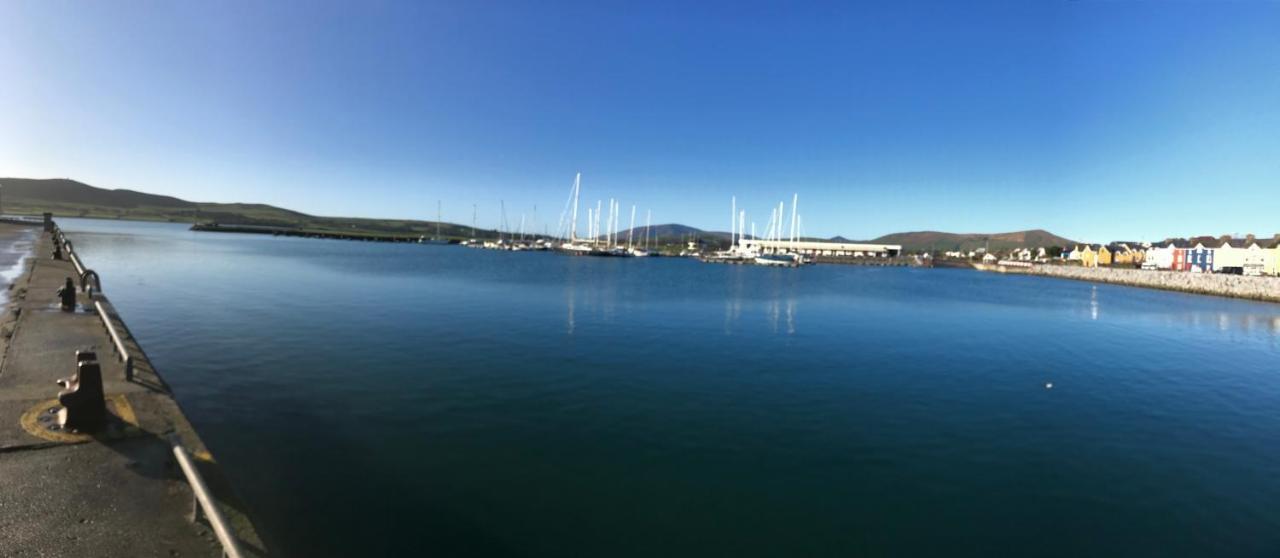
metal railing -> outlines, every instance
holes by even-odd
[[[100,301],[95,298],[95,294],[101,293],[101,281],[96,271],[85,268],[74,250],[74,246],[57,225],[52,232],[54,241],[60,244],[68,260],[72,262],[79,277],[81,291],[88,293],[96,311],[113,342],[115,351],[125,366],[125,381],[133,381],[134,360],[123,341],[123,337],[119,333]]]
[[[223,555],[231,558],[239,558],[243,556],[236,538],[226,524],[224,517],[211,496],[205,483],[195,466],[186,450],[180,445],[174,444],[173,452],[195,496],[192,514],[193,522],[199,515],[201,508],[223,547]]]
[[[94,300],[94,307],[106,328],[118,355],[124,364],[126,381],[132,381],[133,377],[133,357],[132,357],[106,311],[101,302]]]
[[[225,519],[186,450],[179,444],[174,443],[173,452],[195,496],[193,504],[192,521],[197,520],[202,511],[223,547],[223,555],[229,558],[242,558],[243,554],[238,541],[234,536]],[[126,381],[132,381],[133,377],[134,360],[101,300],[95,298],[95,294],[101,292],[101,283],[96,272],[83,266],[71,243],[60,229],[55,226],[53,232],[54,240],[60,244],[80,276],[81,289],[88,293],[94,308],[106,329],[116,352],[124,364]],[[92,289],[89,280],[90,276],[93,280]]]

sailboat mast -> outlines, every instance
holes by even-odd
[[[743,237],[745,226],[745,210],[740,210],[739,214],[738,231],[738,243],[740,246]]]
[[[633,204],[631,212],[630,225],[628,232],[628,248],[632,250],[634,246],[633,241],[633,236],[635,224],[635,218],[636,206]]]
[[[602,206],[602,201],[598,200],[594,215],[594,233],[592,237],[593,245],[598,244],[598,238],[601,233],[600,226]]]
[[[793,198],[791,224],[791,248],[794,252],[797,238],[798,225],[797,221],[798,199],[798,193],[793,195]]]
[[[736,207],[736,196],[733,196],[731,200],[731,224],[730,239],[731,243],[730,248],[732,249],[734,245],[736,245],[737,218],[738,214]]]
[[[578,207],[580,183],[580,178],[581,174],[580,172],[575,176],[573,195],[573,202],[572,219],[570,241],[572,242],[576,242],[576,237],[578,214]],[[561,234],[562,230],[557,233]]]
[[[476,234],[475,230],[476,226],[477,220],[478,205],[473,203],[473,221],[471,229],[471,238],[475,240]]]
[[[647,210],[646,217],[646,224],[644,244],[644,249],[647,250],[649,249],[649,245],[651,220],[651,210]]]
[[[441,237],[441,207],[442,201],[438,200],[437,216],[436,229],[436,238],[438,241]]]

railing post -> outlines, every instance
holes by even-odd
[[[173,452],[194,494],[197,506],[202,507],[205,515],[222,545],[224,555],[233,558],[240,558],[242,554],[237,540],[226,524],[221,512],[216,505],[196,467],[191,461],[187,451],[180,445],[174,444]]]

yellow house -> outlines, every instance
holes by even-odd
[[[1118,265],[1135,266],[1141,264],[1144,259],[1144,252],[1140,249],[1135,249],[1126,244],[1120,243],[1110,247],[1113,265]]]
[[[1270,252],[1267,256],[1264,266],[1264,271],[1267,275],[1280,276],[1280,242],[1279,242],[1270,249],[1266,250],[1266,252]]]
[[[1097,266],[1109,266],[1113,264],[1113,253],[1105,246],[1100,246],[1097,252]]]
[[[1088,245],[1076,248],[1076,252],[1079,256],[1079,259],[1083,267],[1097,267],[1098,263],[1098,254]]]

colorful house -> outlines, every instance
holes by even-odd
[[[1114,253],[1106,246],[1100,246],[1097,251],[1097,266],[1111,266],[1114,262]]]
[[[1083,267],[1097,267],[1098,263],[1098,254],[1090,245],[1084,245],[1086,246],[1076,248],[1072,253],[1078,256],[1078,259]]]
[[[1210,273],[1214,271],[1214,265],[1215,249],[1206,246],[1202,243],[1197,243],[1194,248],[1187,250],[1187,267],[1189,271],[1198,272]]]
[[[1129,243],[1113,243],[1107,247],[1112,255],[1113,265],[1122,266],[1137,266],[1142,263],[1145,257],[1145,252],[1140,248],[1131,247]]]
[[[1264,273],[1268,275],[1276,276],[1280,276],[1280,242],[1276,242],[1274,246],[1268,250],[1271,254],[1267,262]]]
[[[1175,271],[1190,271],[1189,252],[1189,248],[1175,246],[1173,249],[1173,263],[1171,269]]]

